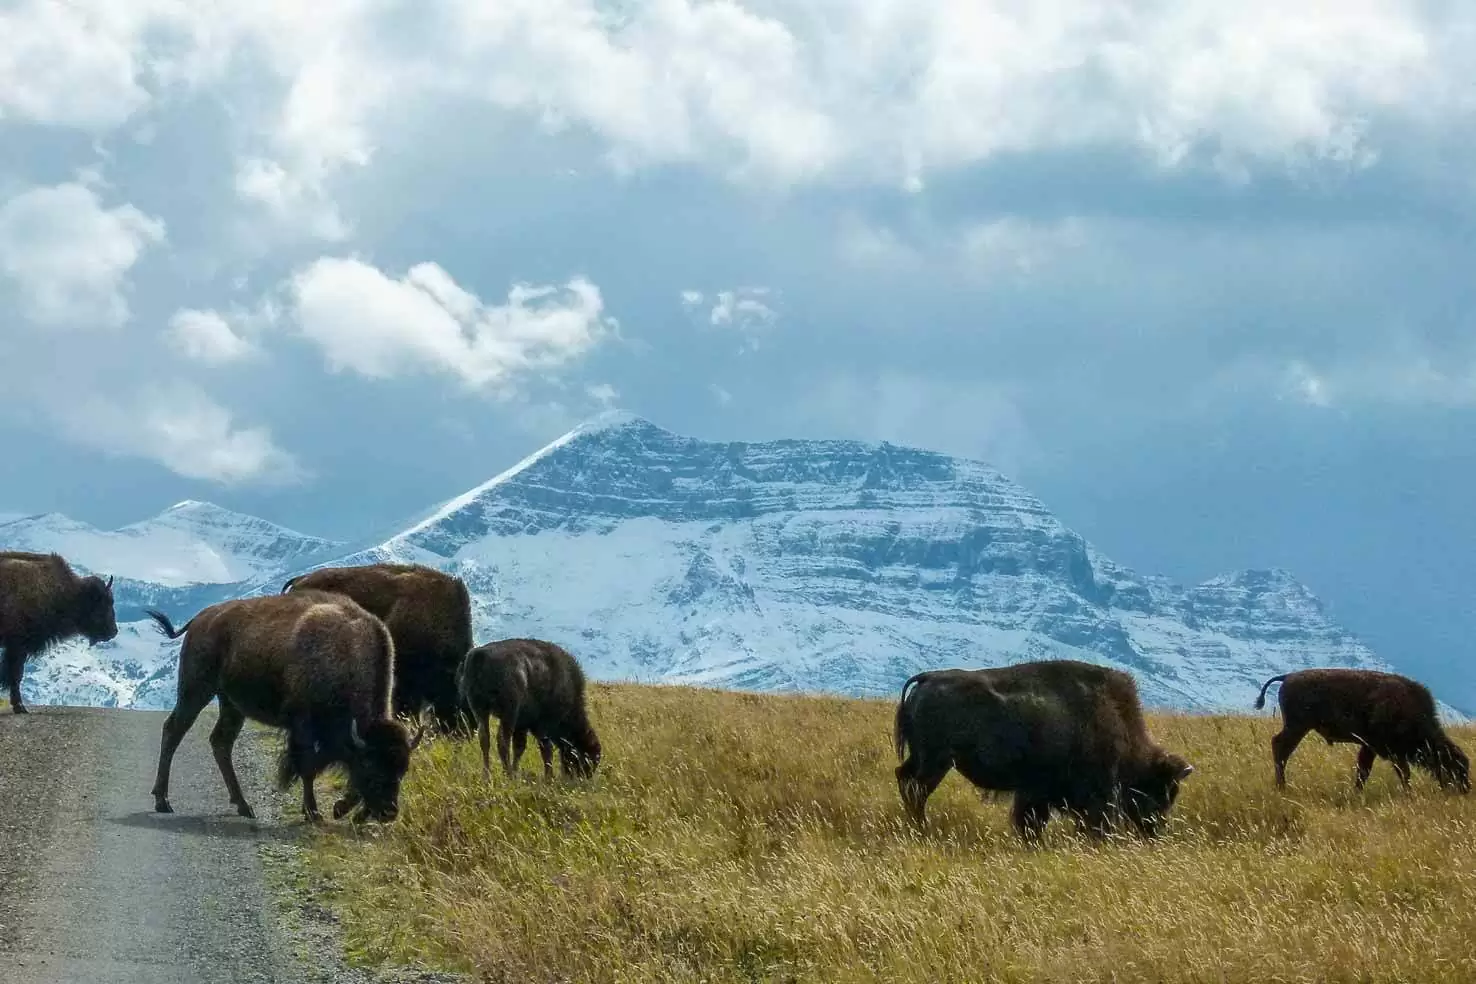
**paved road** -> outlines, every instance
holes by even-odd
[[[294,947],[278,938],[263,881],[258,846],[262,840],[294,837],[297,817],[283,821],[274,805],[267,766],[245,738],[237,744],[236,763],[243,787],[261,819],[253,821],[235,816],[206,741],[214,722],[213,704],[187,734],[174,761],[171,794],[175,815],[154,815],[150,795],[164,713],[31,705],[31,715],[18,716],[0,708],[0,980],[10,984],[195,984],[302,981],[305,975],[287,964]]]

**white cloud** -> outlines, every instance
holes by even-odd
[[[92,189],[76,182],[30,189],[0,204],[0,271],[19,286],[23,312],[35,322],[51,325],[89,324],[114,328],[129,319],[129,309],[123,294],[125,276],[148,246],[164,241],[164,224],[128,204],[105,210]]]
[[[1334,362],[1318,368],[1296,359],[1284,368],[1277,379],[1277,388],[1281,397],[1322,409],[1350,409],[1370,405],[1413,408],[1471,409],[1476,406],[1476,361],[1468,357],[1441,360],[1439,365],[1430,355],[1405,349],[1350,361]]]
[[[586,394],[603,409],[610,409],[618,403],[620,395],[615,387],[607,383],[586,386]]]
[[[975,225],[964,231],[959,242],[960,260],[966,273],[987,278],[999,276],[1027,276],[1066,251],[1083,245],[1086,239],[1084,224],[1074,218],[1052,222],[1037,222],[1011,217],[1004,217]]]
[[[712,307],[707,311],[706,322],[709,326],[731,329],[739,333],[743,340],[740,350],[744,351],[759,348],[759,335],[774,324],[778,316],[776,311],[765,299],[772,295],[771,289],[764,287],[739,287],[734,289],[716,291],[711,297]],[[688,289],[681,292],[682,306],[689,311],[697,311],[704,307],[708,298],[702,292]]]
[[[730,405],[734,398],[731,392],[716,383],[712,383],[708,388],[713,397],[719,405],[724,406]]]
[[[392,378],[415,370],[440,372],[458,378],[469,388],[487,388],[506,395],[519,378],[532,371],[557,369],[581,357],[617,328],[614,320],[605,316],[599,288],[578,276],[561,287],[516,285],[509,292],[506,305],[488,305],[461,287],[438,265],[426,262],[411,267],[403,279],[395,279],[357,259],[324,257],[297,272],[289,282],[294,317],[301,332],[320,346],[332,371],[349,370],[370,378]]]
[[[182,477],[217,482],[225,485],[248,484],[276,485],[302,481],[307,475],[292,456],[276,446],[267,428],[238,426],[230,413],[199,390],[184,383],[144,388],[126,399],[116,400],[94,395],[83,398],[68,406],[60,422],[69,438],[112,455],[134,457],[154,461]]]
[[[987,384],[964,385],[901,371],[885,371],[875,375],[837,374],[822,379],[802,401],[795,419],[802,421],[816,436],[841,436],[918,447],[983,461],[1008,474],[1017,474],[1042,457],[1016,401],[1008,392]]]
[[[231,101],[244,132],[236,189],[280,220],[333,240],[350,229],[331,199],[334,176],[372,163],[392,106],[402,109],[446,98],[479,100],[555,127],[576,126],[598,135],[616,168],[688,162],[738,179],[782,185],[855,177],[916,192],[928,176],[1009,152],[1110,146],[1138,150],[1168,168],[1207,158],[1229,176],[1319,158],[1358,166],[1379,152],[1381,121],[1398,118],[1439,135],[1473,106],[1466,80],[1472,17],[1459,4],[1422,5],[1396,0],[1305,3],[1291,16],[1274,0],[1120,6],[1075,0],[916,3],[912,0],[664,0],[611,11],[594,0],[510,0],[492,5],[443,0],[417,12],[414,32],[393,22],[407,13],[367,0],[340,0],[309,6],[275,0],[233,7],[155,0],[130,2],[25,0],[0,19],[0,116],[101,129],[126,122],[168,85],[200,86],[231,79],[231,71],[268,74],[251,102]]]
[[[184,355],[205,365],[220,366],[241,360],[253,352],[253,346],[236,332],[222,315],[212,310],[180,309],[170,320],[167,330],[169,341]]]

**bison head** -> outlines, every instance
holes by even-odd
[[[109,641],[116,637],[118,633],[112,589],[113,579],[110,575],[105,582],[100,576],[90,575],[81,579],[76,614],[76,624],[91,645]]]
[[[1124,814],[1145,837],[1154,837],[1161,833],[1178,795],[1181,783],[1194,771],[1194,767],[1179,755],[1158,750],[1136,773],[1125,777],[1122,804]]]
[[[1470,788],[1469,767],[1469,758],[1462,748],[1449,738],[1429,743],[1422,747],[1415,757],[1416,762],[1424,766],[1443,788],[1454,788],[1464,794],[1469,793]]]
[[[381,822],[391,822],[397,817],[400,786],[409,765],[410,755],[423,736],[423,727],[412,739],[405,725],[393,720],[376,720],[360,735],[356,721],[352,723],[350,735],[354,752],[348,763],[350,799],[363,803],[360,813],[355,819],[372,819]]]
[[[594,774],[602,756],[602,750],[600,742],[592,729],[587,728],[577,741],[560,741],[560,763],[564,775],[587,779]]]

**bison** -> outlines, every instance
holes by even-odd
[[[1276,786],[1285,787],[1285,764],[1304,737],[1315,730],[1328,744],[1351,743],[1359,746],[1354,788],[1363,789],[1377,756],[1390,761],[1403,787],[1409,789],[1411,764],[1428,771],[1443,788],[1455,787],[1465,794],[1470,789],[1468,756],[1440,726],[1433,697],[1425,685],[1398,674],[1360,669],[1320,668],[1297,671],[1272,677],[1263,684],[1253,707],[1263,709],[1268,687],[1280,681],[1279,701],[1284,726],[1271,740]]]
[[[423,565],[383,563],[358,566],[319,569],[292,578],[283,585],[282,593],[304,590],[322,590],[345,594],[385,623],[394,641],[396,656],[393,708],[396,715],[418,715],[427,704],[431,705],[441,732],[465,735],[469,727],[460,712],[455,679],[458,663],[473,646],[469,592],[461,579]]]
[[[157,813],[172,813],[168,797],[171,761],[181,740],[212,697],[219,700],[219,717],[209,740],[232,803],[242,817],[255,816],[243,794],[232,763],[232,748],[247,718],[287,731],[287,739],[277,775],[282,790],[302,779],[302,812],[311,823],[321,820],[314,792],[315,777],[329,765],[342,764],[348,772],[348,793],[333,806],[335,820],[362,804],[354,819],[394,820],[398,813],[399,788],[424,727],[411,738],[406,727],[392,717],[390,705],[394,657],[392,638],[382,622],[350,599],[337,593],[304,590],[290,594],[239,599],[210,605],[177,630],[159,610],[146,611],[170,640],[183,636],[176,703],[163,726],[158,769],[152,793]]]
[[[913,822],[922,826],[926,801],[952,767],[984,792],[1014,792],[1012,825],[1026,843],[1036,842],[1055,808],[1071,813],[1078,829],[1098,838],[1106,834],[1125,816],[1143,837],[1156,837],[1193,765],[1154,743],[1147,732],[1134,679],[1120,670],[1074,660],[1046,660],[990,669],[948,669],[918,673],[904,683],[895,713],[894,743],[900,763],[895,772],[904,807]]]
[[[585,705],[585,677],[574,656],[556,644],[540,640],[519,638],[493,642],[468,651],[457,672],[457,689],[478,724],[484,779],[490,777],[490,716],[498,717],[498,753],[507,775],[513,775],[526,746],[527,735],[531,732],[538,743],[546,779],[552,778],[552,752],[557,745],[564,774],[587,778],[593,774],[601,758],[601,745],[589,721]]]
[[[114,639],[118,633],[112,589],[113,577],[104,580],[96,575],[78,576],[63,557],[54,553],[0,551],[0,674],[8,688],[12,713],[27,714],[20,690],[26,660],[55,644],[80,635],[93,645]]]

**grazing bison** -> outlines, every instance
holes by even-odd
[[[164,724],[156,780],[152,790],[156,812],[172,813],[168,798],[171,761],[181,740],[212,697],[219,700],[219,716],[209,740],[232,803],[243,817],[255,816],[242,793],[232,762],[232,747],[247,717],[288,731],[277,780],[283,790],[299,777],[303,782],[302,809],[308,821],[321,820],[314,793],[315,776],[329,765],[344,764],[348,773],[348,794],[334,805],[335,820],[362,804],[356,819],[393,820],[397,815],[400,784],[424,729],[410,739],[406,727],[391,717],[390,700],[393,672],[393,641],[381,621],[341,594],[304,590],[293,594],[230,600],[207,607],[178,630],[157,610],[146,611],[171,640],[183,635],[176,704]]]
[[[0,550],[0,677],[7,686],[13,714],[28,714],[20,690],[26,660],[55,644],[77,636],[85,637],[91,646],[114,639],[118,633],[112,590],[113,577],[104,580],[97,575],[78,576],[60,555]]]
[[[1121,671],[1076,660],[1049,660],[978,670],[948,669],[918,673],[904,683],[895,715],[894,738],[898,759],[906,758],[895,772],[904,806],[914,823],[923,824],[925,802],[952,767],[982,791],[1015,792],[1011,821],[1022,839],[1034,843],[1056,808],[1073,814],[1077,827],[1095,837],[1105,834],[1124,815],[1143,837],[1157,836],[1192,766],[1183,758],[1156,745],[1147,733],[1134,680]]]
[[[1302,670],[1273,677],[1264,684],[1253,707],[1263,709],[1267,690],[1274,683],[1280,682],[1279,703],[1283,718],[1282,730],[1271,738],[1276,786],[1285,787],[1285,764],[1307,733],[1317,732],[1328,744],[1349,743],[1359,745],[1355,788],[1363,788],[1377,755],[1389,759],[1403,787],[1409,788],[1411,763],[1428,771],[1443,787],[1469,792],[1469,762],[1466,753],[1447,735],[1438,720],[1434,699],[1426,686],[1401,675],[1360,669],[1323,668]]]
[[[440,731],[465,735],[470,730],[459,708],[455,677],[458,663],[473,646],[470,598],[463,580],[423,565],[383,563],[359,566],[320,569],[291,578],[283,585],[283,593],[301,590],[322,590],[345,594],[384,622],[394,641],[396,656],[393,708],[396,715],[418,716],[426,703],[432,706]]]
[[[585,677],[574,656],[554,643],[531,639],[509,639],[490,643],[468,651],[457,673],[458,690],[478,724],[484,779],[490,776],[490,715],[498,717],[498,754],[508,776],[513,774],[526,746],[526,738],[530,731],[538,743],[546,778],[551,778],[553,746],[558,746],[563,774],[587,778],[593,774],[601,758],[601,745],[589,721],[585,705]]]

